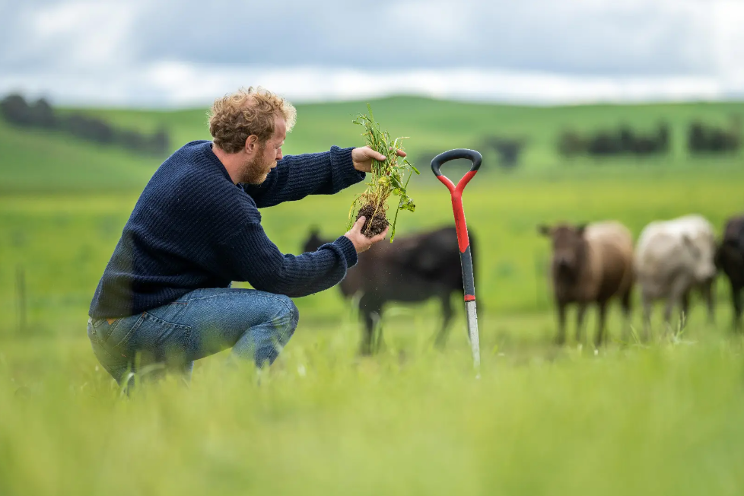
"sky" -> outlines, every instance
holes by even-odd
[[[204,105],[241,87],[261,85],[296,102],[359,99],[397,94],[411,94],[450,99],[544,105],[601,102],[676,101],[742,99],[744,91],[744,0],[460,0],[456,1],[416,0],[357,2],[350,0],[281,1],[171,0],[0,0],[0,95],[15,91],[30,97],[44,96],[59,104],[140,107],[178,107]]]

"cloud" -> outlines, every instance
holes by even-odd
[[[136,35],[135,24],[139,13],[135,4],[101,3],[94,1],[54,3],[33,9],[28,4],[21,8],[17,15],[17,31],[12,42],[0,50],[0,61],[6,70],[35,70],[52,68],[100,71],[134,61],[128,48]]]
[[[214,98],[233,91],[242,86],[261,85],[296,102],[360,99],[397,94],[414,94],[438,98],[484,102],[491,101],[541,105],[598,102],[632,102],[700,99],[711,100],[723,99],[734,90],[712,77],[659,77],[575,76],[550,73],[462,68],[452,69],[424,68],[394,71],[374,71],[358,69],[308,66],[287,68],[256,66],[206,65],[171,62],[154,64],[136,73],[118,73],[115,77],[79,75],[71,72],[56,78],[57,83],[52,91],[37,83],[39,75],[6,79],[0,82],[0,93],[22,88],[33,94],[76,105],[104,105],[160,107],[204,106],[212,102]]]
[[[118,104],[203,102],[208,92],[221,94],[236,87],[267,81],[302,99],[345,98],[402,91],[447,97],[543,102],[593,99],[721,98],[726,94],[742,94],[744,83],[744,30],[744,4],[737,0],[628,0],[621,2],[606,0],[524,0],[517,2],[484,0],[378,1],[374,5],[337,0],[289,0],[281,3],[186,0],[29,0],[0,10],[0,91],[15,87],[52,95],[66,101],[102,101]]]
[[[655,1],[627,0],[623,2],[591,0],[497,2],[488,0],[376,2],[374,6],[336,0],[269,2],[251,2],[184,0],[131,0],[124,2],[102,0],[85,2],[26,3],[19,15],[28,28],[26,55],[30,55],[34,64],[64,63],[76,66],[83,62],[107,64],[112,53],[119,52],[138,64],[174,60],[179,62],[286,66],[297,65],[328,65],[348,67],[447,67],[458,66],[580,73],[622,73],[643,74],[680,73],[707,70],[712,42],[708,36],[708,20],[713,14],[709,4],[695,0]],[[22,68],[23,58],[15,58],[15,68]],[[1,23],[13,24],[12,14]]]

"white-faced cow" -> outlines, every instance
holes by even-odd
[[[360,255],[357,265],[351,268],[339,285],[342,295],[347,298],[359,296],[359,312],[365,324],[360,349],[361,354],[369,354],[376,350],[374,331],[376,322],[381,318],[383,307],[387,302],[422,302],[433,297],[440,299],[443,320],[436,337],[436,344],[441,347],[445,344],[448,326],[452,317],[451,294],[456,293],[463,298],[462,270],[455,226],[421,233],[396,237],[393,243],[379,243]],[[304,246],[304,252],[314,251],[329,240],[321,239],[317,230],[313,230]],[[475,266],[475,248],[472,230],[469,237]]]
[[[698,288],[707,300],[709,311],[709,319],[713,319],[713,302],[712,285],[716,271],[714,264],[715,241],[712,225],[700,215],[689,215],[672,220],[652,222],[646,226],[639,237],[635,257],[636,272],[641,288],[644,313],[644,338],[648,338],[652,306],[654,300],[667,299],[664,314],[665,321],[669,324],[673,308],[679,307],[684,317],[689,312],[689,297],[692,290]]]
[[[722,241],[716,252],[715,263],[718,269],[725,273],[729,280],[734,313],[733,323],[734,329],[740,332],[742,328],[742,314],[743,310],[742,295],[744,288],[744,215],[728,219],[725,226]]]
[[[565,341],[566,306],[570,304],[578,304],[576,338],[579,343],[583,341],[582,333],[583,319],[587,306],[591,303],[596,303],[598,308],[598,327],[594,344],[598,346],[605,340],[604,333],[607,304],[613,298],[619,298],[626,318],[626,335],[629,329],[630,298],[634,276],[632,264],[633,241],[630,232],[620,223],[610,221],[577,226],[562,224],[551,227],[542,225],[538,229],[541,234],[552,237],[552,253],[551,273],[559,326],[556,342],[562,345]]]

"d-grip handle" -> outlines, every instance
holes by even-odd
[[[473,163],[469,172],[474,172],[478,170],[482,162],[482,155],[477,151],[469,149],[454,149],[443,152],[432,159],[431,164],[432,171],[437,177],[441,176],[440,167],[447,162],[457,159],[462,159],[460,158],[468,159]]]

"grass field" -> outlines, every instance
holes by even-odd
[[[174,378],[123,400],[111,379],[97,366],[84,332],[89,300],[138,194],[157,164],[150,160],[40,132],[21,131],[0,125],[0,495],[65,494],[453,494],[740,494],[744,486],[744,362],[741,339],[731,335],[727,287],[719,280],[716,324],[707,323],[701,306],[696,302],[684,333],[676,338],[662,335],[659,321],[653,343],[619,343],[620,313],[613,308],[608,326],[614,343],[596,353],[572,340],[562,350],[550,345],[555,329],[545,270],[550,251],[534,227],[540,222],[618,219],[637,235],[647,222],[697,211],[720,229],[727,216],[744,210],[744,170],[738,157],[690,159],[679,146],[668,158],[648,161],[614,160],[601,166],[585,161],[563,165],[551,146],[562,124],[584,129],[626,121],[651,128],[659,117],[670,118],[678,135],[687,119],[700,116],[721,122],[740,105],[538,108],[482,106],[399,98],[373,102],[376,117],[396,135],[410,135],[410,155],[468,145],[488,130],[529,136],[531,144],[522,168],[509,174],[485,168],[467,188],[464,200],[468,224],[477,241],[476,278],[483,361],[480,379],[474,378],[461,308],[445,353],[431,349],[439,312],[435,304],[390,307],[384,322],[385,351],[372,359],[356,357],[359,332],[354,312],[334,290],[296,300],[301,316],[299,329],[273,368],[260,374],[250,366],[230,367],[226,353],[198,362],[189,388]],[[331,197],[316,197],[262,211],[264,228],[283,251],[297,253],[312,223],[323,218],[322,233],[334,237],[344,233],[349,205],[362,184]],[[358,144],[359,128],[350,123],[363,104],[300,105],[298,126],[288,139],[286,153],[327,149],[332,144]],[[122,125],[149,129],[165,122],[177,143],[205,137],[204,110],[173,112],[95,110]],[[400,214],[399,234],[453,222],[448,192],[429,179],[410,188],[418,211]],[[22,330],[18,318],[18,276],[24,274],[27,320]],[[593,312],[587,326],[593,332]]]

